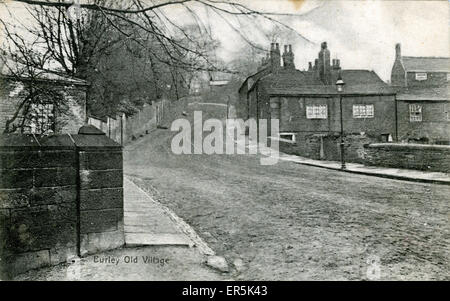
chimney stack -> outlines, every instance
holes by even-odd
[[[342,69],[340,67],[340,60],[338,59],[333,59],[332,62],[332,69],[334,70],[338,70]]]
[[[320,79],[325,85],[329,85],[332,84],[331,81],[331,73],[330,56],[330,52],[327,48],[327,44],[328,43],[324,42],[321,45],[321,51],[319,52],[318,63],[318,74]]]
[[[312,62],[308,62],[308,71],[312,71],[313,69]]]
[[[283,60],[283,64],[284,68],[290,70],[294,70],[295,68],[294,59],[294,55],[292,51],[292,46],[290,45],[285,45],[284,47]]]
[[[279,44],[277,43],[271,43],[270,58],[270,63],[272,68],[272,72],[274,72],[280,69],[281,65],[280,59],[281,57],[280,53]]]
[[[399,43],[397,43],[395,47],[396,55],[396,59],[401,59],[401,44]]]

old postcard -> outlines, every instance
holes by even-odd
[[[0,4],[0,274],[2,280],[140,280],[163,281],[449,280],[450,110],[449,1],[253,0],[3,0]],[[220,287],[187,283],[172,293],[178,296],[264,296],[271,293],[270,285]]]

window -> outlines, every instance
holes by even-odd
[[[447,73],[447,81],[450,81],[450,73]]]
[[[409,107],[410,118],[410,122],[421,122],[422,120],[422,106],[420,105],[414,104],[410,104]]]
[[[295,134],[293,133],[279,133],[279,136],[280,140],[286,140],[291,142],[295,142],[296,141],[295,136]]]
[[[327,119],[327,105],[325,104],[323,105],[307,105],[306,108],[306,115],[307,119]]]
[[[358,105],[353,105],[353,118],[373,118],[374,116],[374,105],[370,104],[371,105],[356,104]]]
[[[419,72],[421,73],[416,73],[415,75],[415,79],[419,81],[427,80],[427,73],[425,73]]]
[[[30,113],[29,124],[30,132],[34,134],[46,134],[53,133],[54,131],[55,120],[54,119],[54,104],[32,104],[30,109]]]
[[[384,133],[386,134],[381,134],[381,141],[384,142],[392,142],[393,140],[392,135],[388,133]]]

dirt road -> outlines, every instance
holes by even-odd
[[[240,258],[245,265],[232,273],[236,279],[255,280],[266,280],[405,279],[450,279],[449,256],[449,206],[450,186],[424,184],[344,173],[286,162],[281,162],[273,166],[261,166],[258,156],[242,155],[174,155],[171,151],[170,144],[173,133],[168,130],[156,130],[126,148],[124,156],[125,173],[139,177],[143,186],[153,192],[154,196],[190,224],[218,255],[223,255],[230,263]]]

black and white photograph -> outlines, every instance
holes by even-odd
[[[182,283],[166,294],[213,299],[240,296],[275,296],[269,282],[328,281],[450,281],[450,44],[449,27],[450,1],[439,0],[0,0],[0,281],[146,281]]]

